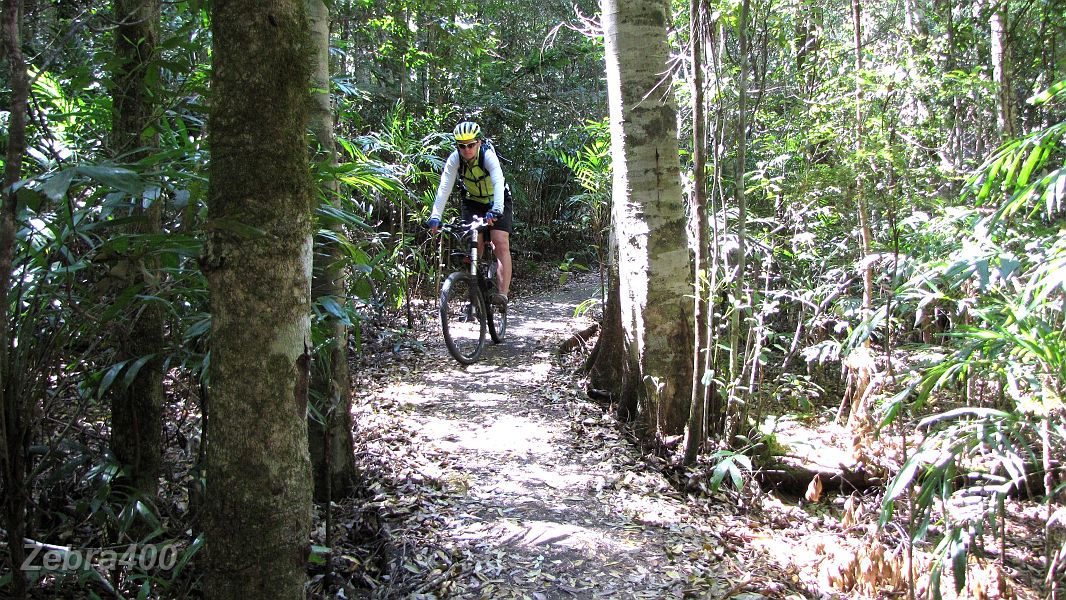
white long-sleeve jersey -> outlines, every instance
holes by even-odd
[[[451,193],[459,176],[461,158],[458,150],[454,150],[449,156],[445,164],[432,209],[430,218],[441,219],[447,199]],[[490,146],[482,149],[479,153],[484,152],[484,168],[488,172],[492,187],[493,200],[491,209],[498,214],[502,214],[504,210],[505,180],[498,157],[494,149]]]

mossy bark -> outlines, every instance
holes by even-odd
[[[201,261],[210,286],[212,319],[209,411],[207,423],[206,565],[205,595],[209,598],[303,598],[311,514],[311,470],[307,447],[306,416],[310,360],[311,200],[306,134],[310,60],[304,0],[218,0],[212,3],[214,55],[212,82],[214,103],[210,119],[211,150],[208,240]]]
[[[164,339],[163,326],[164,316],[163,307],[157,302],[131,304],[125,311],[123,320],[115,327],[116,361],[126,361],[136,372],[129,385],[114,385],[111,394],[111,448],[117,460],[126,466],[128,476],[122,480],[144,495],[155,496],[162,467],[163,363]],[[131,163],[148,155],[155,144],[155,136],[148,133],[155,111],[150,86],[159,34],[160,0],[114,0],[114,11],[119,24],[115,31],[116,68],[114,74],[111,150],[117,161]],[[142,295],[153,295],[152,282],[158,274],[158,261],[138,243],[133,248],[143,250],[118,259],[124,263],[117,271],[127,274],[122,286],[137,288]],[[161,204],[152,198],[131,198],[130,212],[133,219],[128,229],[131,235],[158,234],[163,230]]]
[[[617,1],[605,0],[603,10],[613,163],[613,221],[618,250],[620,312],[628,363],[638,371],[626,374],[638,384],[637,418],[644,422],[641,427],[654,443],[682,433],[688,420],[693,374],[693,323],[692,276],[681,187],[676,118],[669,78],[663,79],[670,51],[666,36],[671,17],[670,3],[664,0]]]
[[[21,49],[21,2],[17,0],[3,0],[0,13],[0,42],[6,70],[3,74],[10,85],[10,98],[3,178],[3,185],[0,190],[0,292],[0,399],[0,493],[2,497],[8,547],[5,566],[12,575],[10,590],[11,598],[26,598],[27,584],[25,573],[19,569],[25,555],[23,545],[9,540],[22,540],[27,532],[25,520],[27,499],[27,452],[31,436],[31,421],[27,404],[18,386],[12,363],[12,349],[9,328],[10,287],[16,240],[16,218],[19,208],[14,185],[22,179],[22,162],[26,144],[29,86],[26,65]]]
[[[316,402],[317,412],[322,418],[309,418],[309,447],[313,466],[315,499],[324,502],[349,495],[353,491],[356,474],[351,409],[351,390],[348,360],[348,328],[341,319],[331,316],[322,325],[327,328],[328,342],[315,354],[312,374],[312,399],[321,399]],[[329,12],[323,0],[306,0],[314,57],[312,75],[312,101],[309,127],[316,147],[316,160],[337,163],[330,96],[329,41]],[[347,295],[346,266],[342,249],[333,239],[322,235],[316,242],[313,294],[316,299],[323,296],[332,297],[343,304]],[[338,199],[338,186],[335,178],[322,186],[320,202],[335,203]],[[344,237],[344,226],[334,223],[328,225],[338,237]]]

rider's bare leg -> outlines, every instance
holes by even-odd
[[[512,263],[509,245],[509,232],[497,230],[490,230],[490,237],[497,260],[497,274],[499,282],[499,291],[506,296],[508,294],[512,273]]]

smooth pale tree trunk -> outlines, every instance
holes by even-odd
[[[127,467],[128,477],[122,479],[145,496],[156,496],[162,465],[162,447],[164,319],[163,307],[157,302],[133,303],[124,314],[125,318],[116,327],[117,361],[128,361],[128,369],[137,369],[129,385],[114,385],[111,392],[111,448],[117,460]],[[133,163],[149,154],[157,136],[147,134],[156,105],[149,87],[156,59],[156,48],[159,36],[160,0],[114,0],[114,10],[118,25],[115,30],[116,69],[114,73],[113,116],[111,139],[112,153],[119,162]],[[162,230],[161,202],[147,196],[132,199],[130,235],[159,234]],[[127,274],[123,286],[137,288],[142,295],[155,296],[151,286],[158,273],[158,261],[148,255],[124,258],[124,268],[117,270]]]
[[[347,344],[348,328],[341,319],[330,316],[326,322],[329,339],[316,353],[312,371],[311,398],[317,409],[318,417],[309,416],[309,447],[314,471],[315,499],[323,503],[347,495],[352,491],[355,478],[354,445],[352,434],[351,391]],[[312,99],[310,119],[310,129],[316,148],[316,159],[335,166],[337,162],[330,95],[329,43],[329,12],[323,0],[306,0],[312,41],[315,53],[312,76]],[[347,294],[344,257],[338,243],[324,236],[316,242],[313,294],[316,298],[331,297],[343,306]],[[338,183],[334,178],[322,187],[319,202],[336,203],[339,192]],[[329,227],[338,236],[345,236],[343,225],[333,224]]]
[[[636,393],[637,425],[648,439],[660,442],[682,434],[688,419],[693,369],[693,332],[692,273],[687,242],[686,221],[680,185],[676,116],[670,77],[664,75],[669,55],[667,29],[672,19],[668,0],[604,0],[602,4],[611,128],[613,176],[613,220],[618,249],[620,311],[627,363],[636,366],[637,372],[626,371],[624,386],[632,386]]]
[[[997,128],[1001,140],[1016,138],[1019,134],[1017,111],[1012,90],[1012,75],[1010,65],[1010,54],[1007,36],[1007,2],[995,2],[992,7],[989,21],[990,29],[990,52],[996,97],[997,119]]]
[[[207,454],[205,597],[220,599],[303,599],[311,522],[312,482],[306,422],[311,355],[310,322],[310,289],[312,262],[312,192],[309,174],[306,130],[310,85],[311,56],[304,0],[215,0],[211,5],[214,48],[212,71],[213,107],[210,117],[210,149],[209,236],[200,262],[209,282],[212,322]]]
[[[11,369],[11,340],[9,334],[9,293],[15,249],[16,217],[18,210],[17,196],[13,188],[22,178],[22,158],[25,151],[29,86],[25,61],[21,49],[20,30],[21,4],[20,0],[3,0],[0,18],[0,36],[6,62],[6,75],[10,86],[8,126],[0,212],[0,328],[0,432],[4,436],[0,447],[3,479],[2,488],[8,545],[8,573],[12,573],[11,592],[13,598],[20,599],[26,597],[25,573],[18,568],[24,560],[25,552],[21,542],[25,535],[25,514],[28,492],[26,488],[26,455],[30,440],[30,421],[22,394],[13,383],[18,380]]]

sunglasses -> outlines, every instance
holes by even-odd
[[[478,141],[473,141],[475,142],[465,143],[456,143],[456,146],[460,149],[467,149],[472,148],[477,145]]]

